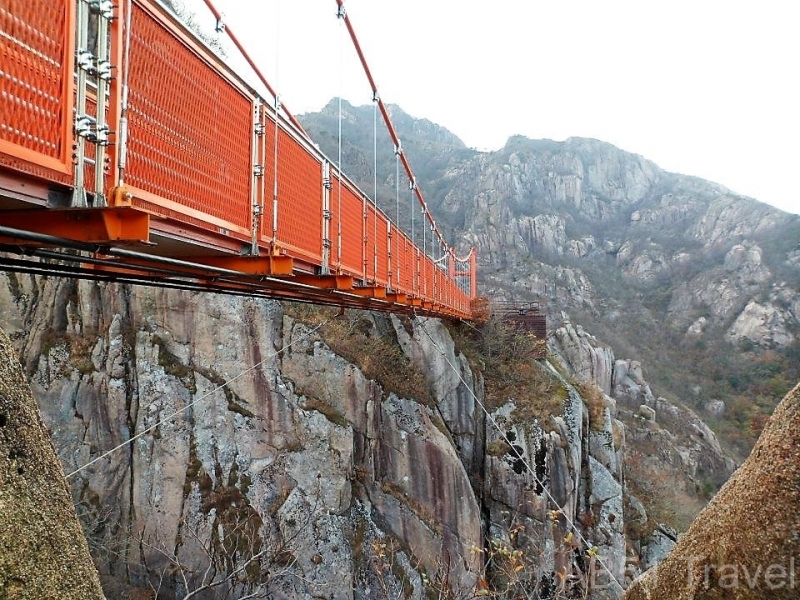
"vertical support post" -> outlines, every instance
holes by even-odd
[[[97,108],[94,141],[96,145],[95,158],[94,207],[106,206],[105,181],[106,148],[109,143],[109,129],[106,116],[106,101],[109,89],[109,82],[111,78],[111,64],[109,60],[109,36],[110,22],[113,16],[113,6],[111,0],[93,0],[92,9],[97,15],[97,51],[96,60]]]
[[[437,285],[438,281],[438,269],[433,262],[432,276],[433,278],[431,283],[432,285],[432,295],[435,303],[439,300],[438,295],[439,290]]]
[[[400,185],[399,181],[400,177],[400,155],[402,151],[399,139],[397,145],[395,146],[396,166],[395,180],[396,186],[396,203],[395,228],[399,234],[395,236],[394,245],[396,252],[395,261],[397,268],[395,283],[396,288],[401,284],[401,268],[402,260],[399,259],[399,245],[401,240],[400,231]],[[392,268],[391,251],[390,253],[390,259],[389,272],[392,273]]]
[[[426,214],[426,210],[424,205],[421,210],[422,218],[422,233],[423,243],[422,245],[423,255],[427,256],[426,228],[426,222],[425,224]]]
[[[362,281],[367,282],[368,262],[368,215],[367,196],[362,193],[362,271]]]
[[[377,207],[375,205],[373,215],[373,281],[377,283],[378,277],[378,256],[377,223],[378,220],[377,215]]]
[[[330,191],[332,187],[330,172],[330,163],[323,159],[322,166],[322,257],[321,274],[326,275],[330,274],[330,251],[331,247],[330,232],[330,222],[332,217],[330,207]]]
[[[387,269],[388,287],[390,291],[394,291],[393,284],[393,263],[392,265],[393,230],[391,221],[387,218]]]
[[[423,289],[423,285],[420,279],[421,255],[420,249],[414,246],[414,250],[416,255],[416,263],[415,268],[416,272],[416,283],[414,291],[418,297]]]
[[[275,95],[275,109],[274,116],[275,120],[274,137],[274,163],[273,186],[272,228],[272,249],[274,253],[277,241],[278,221],[278,194],[279,190],[278,183],[278,161],[279,139],[280,130],[279,129],[279,113],[281,105],[279,97]]]
[[[125,172],[127,164],[128,120],[127,116],[128,108],[129,85],[128,87],[132,12],[132,0],[125,0],[122,18],[117,21],[117,29],[115,55],[122,74],[116,84],[112,86],[111,100],[113,119],[117,129],[117,146],[115,150],[117,165],[117,178],[116,185],[123,187],[125,183]],[[125,21],[120,35],[120,21]],[[124,5],[120,1],[120,6]]]
[[[411,233],[411,238],[412,244],[416,246],[415,231],[415,219],[414,217],[415,209],[414,192],[416,188],[416,182],[412,180],[409,183],[410,195],[411,221],[410,225]]]
[[[265,173],[263,161],[262,141],[265,135],[266,129],[262,121],[262,103],[257,97],[253,104],[253,114],[251,146],[251,164],[252,168],[251,191],[251,241],[250,256],[258,256],[260,252],[259,243],[263,210],[261,189]]]
[[[87,202],[85,188],[85,149],[86,139],[91,133],[91,120],[86,113],[87,81],[89,72],[93,65],[94,58],[88,47],[89,12],[88,0],[78,0],[76,14],[76,63],[77,74],[74,130],[76,135],[74,157],[76,163],[75,170],[73,195],[71,204],[75,207],[87,207]]]
[[[470,254],[470,299],[475,299],[477,296],[477,281],[476,277],[477,265],[477,249],[473,248]]]
[[[342,260],[342,181],[341,170],[337,167],[337,273],[341,272]]]
[[[373,281],[377,282],[378,278],[378,250],[377,229],[378,195],[377,172],[377,117],[379,97],[377,91],[373,91],[373,162],[374,193],[373,202],[374,207],[373,238]]]

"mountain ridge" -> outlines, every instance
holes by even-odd
[[[799,376],[791,358],[799,353],[800,305],[796,300],[800,286],[800,218],[701,178],[665,171],[644,157],[592,138],[572,137],[563,142],[511,136],[500,151],[464,150],[463,142],[445,128],[434,124],[414,130],[415,119],[392,105],[392,119],[412,165],[424,165],[417,178],[436,221],[460,253],[473,246],[478,249],[480,293],[493,298],[542,302],[554,323],[564,309],[587,328],[627,356],[640,358],[661,394],[704,412],[707,404],[729,397],[730,411],[715,425],[742,458],[755,439],[758,426]],[[347,174],[353,157],[359,157],[353,176],[369,182],[363,189],[373,190],[372,107],[354,107],[345,102],[349,122],[342,135],[349,150],[342,163]],[[393,148],[379,149],[389,136],[378,132],[378,204],[393,215],[395,176]],[[318,113],[307,113],[300,118],[315,140],[320,129]],[[322,136],[319,146],[330,154],[335,138]],[[757,397],[757,415],[744,403],[752,393]],[[332,100],[326,118],[336,118],[337,101]],[[451,139],[442,153],[432,141]]]

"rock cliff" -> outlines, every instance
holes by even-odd
[[[422,164],[425,176],[419,179],[436,220],[464,249],[474,245],[478,250],[482,293],[493,298],[540,302],[556,322],[565,310],[588,331],[620,353],[644,363],[659,394],[702,411],[705,405],[725,397],[728,410],[713,417],[723,441],[743,458],[777,402],[800,377],[797,358],[800,347],[800,314],[796,300],[800,295],[800,216],[784,213],[711,182],[664,171],[650,161],[597,140],[573,138],[560,142],[512,136],[498,152],[469,152],[443,128],[411,128],[415,120],[394,108],[399,137],[414,144],[415,164]],[[347,106],[346,165],[372,164],[371,108]],[[329,134],[335,114],[331,107],[319,114],[302,115],[305,127],[332,156],[337,146]],[[390,144],[378,157],[378,182],[386,186],[386,198],[394,198],[394,161]],[[371,190],[371,171],[362,183]]]
[[[619,598],[621,591],[605,569],[623,584],[662,551],[655,529],[667,511],[648,513],[636,493],[647,503],[665,491],[656,483],[634,491],[626,462],[631,456],[644,466],[634,474],[645,476],[670,460],[688,495],[704,478],[701,456],[722,456],[708,428],[684,439],[634,414],[640,404],[652,406],[658,422],[677,409],[654,398],[636,365],[618,359],[588,334],[566,322],[554,335],[554,353],[562,358],[564,374],[543,363],[533,365],[544,387],[490,406],[483,387],[495,374],[484,371],[480,358],[468,360],[441,321],[358,314],[337,318],[335,310],[284,309],[278,302],[15,275],[1,275],[0,315],[14,342],[65,472],[108,597],[152,593],[169,598],[219,590],[286,597],[364,598],[375,594],[419,598],[431,593],[461,594],[490,587],[512,596],[514,589],[591,591],[592,598]],[[532,397],[557,398],[556,410],[533,411]],[[666,457],[627,443],[640,438],[669,450]]]

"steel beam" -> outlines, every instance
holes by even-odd
[[[12,228],[89,244],[126,243],[149,243],[150,215],[146,212],[130,207],[117,207],[113,208],[96,208],[32,209],[0,211],[0,226]],[[32,245],[36,242],[25,241],[23,245]]]

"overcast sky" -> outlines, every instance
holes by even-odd
[[[705,178],[788,211],[800,214],[800,194],[797,179],[800,161],[800,3],[793,0],[493,0],[346,0],[345,4],[383,99],[416,117],[427,118],[451,130],[469,146],[482,150],[498,150],[512,134],[561,140],[574,136],[597,138],[654,161],[664,169]],[[332,98],[340,95],[355,105],[370,104],[371,93],[346,32],[336,18],[336,0],[213,0],[228,25],[247,47],[288,108],[295,114],[318,110]],[[200,0],[182,0],[204,22],[209,13]]]

